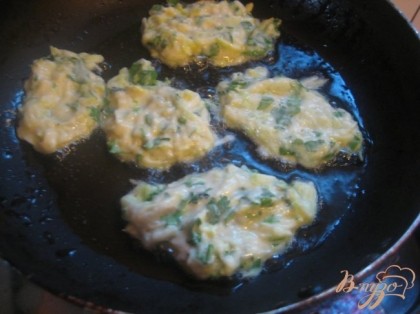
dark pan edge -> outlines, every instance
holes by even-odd
[[[416,33],[419,38],[420,38],[420,31],[417,31],[414,25],[410,20],[403,12],[400,8],[396,6],[394,2],[391,0],[386,0],[386,2],[394,8],[406,22],[411,29]]]
[[[354,275],[354,281],[359,282],[365,278],[380,267],[392,256],[397,253],[409,238],[413,235],[416,230],[420,225],[420,213],[414,221],[401,237],[380,257],[376,260]],[[296,303],[291,304],[287,306],[263,313],[269,314],[280,313],[299,313],[304,310],[316,305],[325,300],[331,297],[336,294],[336,286],[334,286],[318,294]]]

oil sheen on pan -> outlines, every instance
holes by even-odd
[[[286,253],[278,257],[263,270],[269,273],[284,267],[293,256],[316,247],[332,232],[340,217],[351,204],[351,199],[357,194],[358,182],[363,173],[366,161],[340,156],[329,164],[328,169],[313,171],[279,161],[262,159],[257,152],[257,146],[242,135],[227,128],[220,120],[214,119],[213,123],[219,136],[225,134],[234,136],[235,140],[217,147],[202,159],[185,165],[177,165],[166,171],[141,169],[132,165],[122,163],[107,151],[106,138],[102,131],[95,131],[91,138],[82,142],[65,152],[50,156],[44,156],[32,151],[28,144],[22,144],[26,162],[41,168],[49,184],[54,187],[54,194],[59,205],[62,217],[74,233],[82,238],[87,246],[109,256],[131,256],[123,260],[137,272],[158,277],[162,276],[152,257],[140,248],[134,249],[130,248],[131,253],[123,252],[120,245],[121,241],[131,247],[131,242],[122,231],[124,223],[119,214],[119,199],[132,188],[130,179],[141,180],[156,184],[169,183],[192,173],[201,172],[232,163],[238,166],[245,166],[290,182],[294,178],[304,179],[315,183],[320,197],[320,211],[315,223],[298,234],[296,239]],[[316,54],[308,48],[291,41],[286,37],[277,47],[283,56],[279,59],[275,56],[251,64],[264,67],[274,75],[283,75],[297,79],[301,79],[316,75],[325,79],[326,83],[320,88],[320,92],[335,106],[349,111],[363,129],[363,125],[352,96],[339,74]],[[216,94],[215,88],[218,82],[247,67],[226,68],[222,71],[212,66],[202,67],[196,69],[192,66],[174,70],[161,65],[155,61],[162,77],[175,77],[174,84],[177,88],[187,88],[198,91],[204,98],[214,98]],[[187,285],[193,279],[185,279],[183,275],[167,276],[163,276]],[[164,258],[164,263],[157,263],[171,273],[176,272],[172,263]],[[113,40],[108,40],[94,50],[100,52],[106,47],[113,44]],[[92,207],[101,208],[101,215],[104,219],[98,220]],[[88,193],[85,190],[87,186],[98,186]],[[112,70],[108,70],[105,74],[113,76]],[[14,104],[19,107],[21,99]],[[22,97],[22,93],[18,92],[17,97]],[[201,283],[206,286],[212,283]],[[109,65],[114,62],[110,58]],[[149,267],[142,267],[146,263]]]
[[[240,133],[230,130],[219,120],[212,118],[218,136],[233,135],[235,139],[217,147],[201,159],[185,165],[177,165],[166,171],[141,169],[131,164],[122,163],[108,152],[106,136],[101,130],[94,131],[92,136],[63,152],[48,156],[35,152],[29,144],[19,142],[13,130],[16,110],[21,105],[23,93],[19,90],[10,104],[8,116],[10,126],[7,137],[9,152],[2,155],[4,162],[9,162],[13,158],[19,161],[23,177],[27,177],[27,185],[20,191],[14,191],[16,198],[13,203],[17,214],[16,219],[28,225],[36,235],[29,241],[45,252],[51,251],[55,262],[68,267],[69,263],[79,265],[95,261],[103,265],[109,265],[117,273],[124,273],[128,267],[134,278],[148,278],[173,283],[189,289],[212,294],[229,294],[239,287],[249,286],[253,283],[236,282],[198,281],[180,271],[178,267],[163,255],[157,258],[140,247],[121,230],[125,227],[119,208],[119,199],[132,188],[130,180],[135,179],[157,184],[167,184],[193,173],[205,172],[217,167],[223,167],[231,163],[238,167],[245,166],[289,183],[296,179],[313,182],[319,194],[319,212],[314,223],[298,232],[296,239],[285,253],[275,258],[265,266],[259,280],[263,280],[290,266],[294,259],[301,254],[316,249],[340,222],[340,217],[351,207],[352,201],[360,192],[358,183],[363,176],[368,158],[360,159],[347,156],[339,156],[331,162],[327,168],[320,170],[309,170],[276,160],[262,159],[257,152],[257,146]],[[161,79],[173,76],[175,88],[196,90],[203,98],[215,98],[217,83],[228,78],[234,73],[258,66],[264,67],[273,75],[282,75],[299,80],[313,76],[321,77],[326,83],[318,90],[334,107],[346,110],[358,124],[365,139],[369,142],[353,97],[339,73],[315,52],[285,32],[276,46],[276,53],[258,61],[252,61],[244,65],[219,69],[210,65],[192,65],[176,69],[168,67],[155,60],[154,65],[157,69]],[[149,51],[138,46],[138,23],[112,35],[95,45],[82,51],[104,55],[108,64],[104,72],[105,79],[115,76],[120,68],[125,67],[142,57],[150,59]],[[62,221],[52,228],[50,221]],[[64,233],[69,234],[64,241],[60,241]],[[82,271],[82,266],[76,266],[78,271]],[[128,284],[131,280],[121,279]]]

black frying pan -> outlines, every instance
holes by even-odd
[[[0,24],[0,126],[0,254],[35,282],[55,293],[78,298],[115,309],[143,313],[170,312],[253,312],[269,310],[293,304],[336,285],[341,278],[340,271],[344,269],[357,273],[376,260],[395,244],[416,219],[420,203],[419,122],[420,88],[420,44],[417,36],[387,0],[307,0],[255,1],[255,15],[261,18],[275,16],[283,19],[279,53],[260,62],[224,70],[188,68],[171,70],[159,65],[160,77],[175,77],[176,86],[191,88],[211,97],[215,83],[235,71],[254,65],[266,65],[275,75],[280,73],[296,78],[317,74],[330,79],[322,91],[337,105],[349,110],[363,127],[367,142],[364,162],[341,159],[333,167],[317,172],[300,169],[290,169],[280,164],[261,160],[254,152],[253,144],[239,135],[236,143],[215,150],[204,160],[163,173],[138,169],[120,162],[107,153],[104,135],[99,130],[88,140],[73,147],[68,155],[43,156],[16,138],[16,108],[21,104],[23,80],[29,76],[29,66],[34,59],[47,55],[49,46],[103,54],[108,63],[104,76],[108,78],[141,57],[151,58],[139,42],[140,18],[146,15],[154,1],[40,1],[2,1]],[[246,282],[230,279],[215,281],[197,281],[189,277],[163,254],[156,256],[144,251],[122,231],[124,224],[120,216],[119,198],[131,188],[129,178],[139,178],[155,182],[171,181],[194,171],[203,171],[230,161],[251,167],[287,180],[298,177],[314,180],[322,198],[321,210],[315,223],[299,232],[297,240],[285,254],[268,262],[264,273],[256,279]]]

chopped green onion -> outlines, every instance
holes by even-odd
[[[345,111],[341,109],[338,109],[333,112],[334,117],[340,118],[344,116],[345,115]]]
[[[90,111],[89,113],[91,117],[95,122],[99,122],[100,120],[100,116],[101,112],[100,108],[93,107],[89,107]]]
[[[166,39],[161,36],[155,36],[152,41],[148,42],[148,45],[151,46],[156,49],[161,50],[165,49],[167,47],[168,43]]]
[[[231,220],[235,217],[235,213],[234,211],[230,211],[226,217],[225,217],[223,221],[224,221],[225,224]]]
[[[250,37],[247,39],[246,45],[251,46],[256,46],[257,44],[254,38]]]
[[[131,81],[135,84],[145,85],[146,86],[155,85],[157,80],[157,72],[153,69],[143,69],[142,65],[138,63],[134,63],[129,69],[129,73]]]
[[[110,102],[108,98],[106,98],[108,97],[104,98],[103,105],[103,111],[105,115],[109,115],[113,113],[114,111],[114,109],[110,106]]]
[[[151,201],[165,189],[164,187],[150,184],[144,184],[140,186],[136,192],[136,197],[143,201],[147,202]]]
[[[189,203],[191,203],[195,204],[200,200],[204,198],[208,198],[210,196],[207,192],[211,190],[211,188],[209,188],[203,192],[197,193],[190,192],[189,199]]]
[[[172,6],[176,6],[179,2],[179,0],[167,0],[168,5]]]
[[[140,163],[142,161],[143,157],[141,154],[136,154],[135,158],[136,162],[136,163]]]
[[[303,145],[304,143],[304,141],[302,139],[298,138],[294,140],[293,139],[292,145]]]
[[[300,112],[301,101],[302,101],[300,94],[302,89],[302,85],[298,83],[291,86],[292,91],[285,103],[280,104],[280,106],[273,109],[272,114],[275,119],[277,124],[282,127],[285,127],[291,124],[292,118]]]
[[[177,208],[182,211],[189,205],[187,204],[197,204],[199,200],[203,199],[204,198],[208,198],[209,196],[208,191],[212,189],[210,188],[203,192],[197,193],[190,192],[189,196],[186,198],[182,199]]]
[[[260,194],[264,197],[273,197],[276,195],[272,193],[269,189],[265,188],[262,189],[262,194]]]
[[[285,242],[290,237],[284,236],[278,236],[280,237],[271,238],[270,241],[273,247],[276,247]]]
[[[245,88],[249,85],[249,83],[245,81],[241,81],[237,80],[239,81],[232,81],[229,85],[227,89],[227,92]]]
[[[205,183],[200,181],[198,182],[192,182],[191,178],[190,180],[189,178],[184,184],[188,187],[190,188],[191,187],[195,185],[205,185]]]
[[[72,110],[70,111],[76,112],[79,107],[79,104],[77,103],[71,103],[69,104],[65,104]]]
[[[208,202],[207,207],[208,211],[206,216],[210,224],[216,224],[220,222],[221,220],[231,209],[229,198],[225,196],[223,196],[218,200],[217,201],[213,198]]]
[[[222,36],[227,39],[230,43],[233,43],[234,39],[233,40],[233,36],[231,32],[226,32],[225,34],[224,32]]]
[[[273,200],[271,198],[267,197],[264,197],[260,199],[260,206],[265,207],[269,207],[273,205]]]
[[[310,152],[314,152],[318,150],[321,145],[325,143],[325,141],[321,139],[317,140],[312,140],[304,142],[304,146],[306,150]]]
[[[191,232],[191,242],[196,245],[198,245],[202,240],[202,235],[200,231],[199,230],[199,226],[201,225],[201,221],[202,220],[198,219],[194,222]]]
[[[290,109],[290,111],[294,113],[293,115],[298,113],[300,112],[301,98],[297,95],[291,95],[287,100],[287,105]]]
[[[182,211],[181,210],[177,210],[174,212],[161,217],[160,220],[164,222],[165,222],[166,226],[178,226],[181,222],[182,215]]]
[[[145,122],[148,126],[152,126],[153,124],[153,116],[149,113],[145,115]]]
[[[262,262],[260,258],[256,259],[252,256],[249,258],[242,263],[242,268],[246,270],[250,270],[252,269],[259,268],[262,266]]]
[[[155,4],[151,7],[150,12],[151,14],[159,12],[163,9],[163,6],[159,4]]]
[[[355,151],[359,149],[361,145],[362,141],[362,138],[357,133],[350,142],[349,144],[349,148],[353,151]]]
[[[279,154],[285,156],[291,156],[295,155],[295,152],[291,150],[287,149],[283,147],[280,147],[279,150]]]
[[[186,199],[182,199],[178,205],[178,207],[177,205],[178,210],[182,211],[187,207],[190,202],[190,201],[187,197]]]
[[[121,150],[118,144],[114,141],[107,143],[108,147],[108,151],[113,154],[117,154],[121,153]]]
[[[207,249],[203,252],[200,253],[197,258],[203,264],[208,264],[214,251],[214,246],[211,244],[210,243],[207,247]]]
[[[233,255],[235,251],[234,249],[228,249],[230,250],[226,250],[222,253],[226,256]]]
[[[83,84],[86,82],[82,79],[80,79],[72,75],[68,74],[67,77],[69,79],[74,82],[78,84]]]
[[[328,161],[334,158],[336,154],[335,152],[330,152],[326,154],[323,158],[324,161]]]
[[[241,21],[240,24],[244,29],[244,30],[249,31],[253,29],[254,28],[253,24],[249,21]]]
[[[265,50],[261,50],[255,49],[257,50],[246,50],[242,53],[243,55],[251,57],[256,58],[264,57],[267,53],[267,51]]]
[[[147,150],[155,148],[162,144],[164,142],[172,140],[169,138],[163,137],[161,138],[156,138],[152,140],[147,141],[142,147]]]
[[[213,57],[219,54],[220,48],[218,44],[216,43],[215,43],[210,46],[209,50],[206,55],[209,57]]]
[[[124,91],[124,88],[116,87],[110,87],[108,90],[114,93],[117,92]]]
[[[322,132],[318,131],[313,131],[313,133],[314,133],[316,137],[320,138],[322,136]]]
[[[261,216],[262,215],[262,211],[261,210],[255,211],[257,210],[254,210],[249,212],[244,216],[248,219],[253,219]]]
[[[275,216],[275,215],[271,215],[269,216],[262,221],[262,222],[271,224],[274,223],[278,222],[278,217]]]
[[[274,101],[275,100],[271,97],[265,96],[264,95],[261,99],[257,108],[257,110],[264,110],[268,108]]]
[[[177,120],[179,124],[184,125],[187,123],[187,119],[183,116],[180,117],[179,116]]]
[[[198,16],[197,18],[196,16],[194,21],[197,26],[201,26],[205,18],[205,16]]]

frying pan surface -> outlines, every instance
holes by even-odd
[[[300,301],[337,284],[344,268],[355,274],[378,258],[397,241],[418,215],[420,200],[418,184],[420,178],[418,129],[420,96],[418,85],[420,77],[420,45],[417,35],[387,1],[338,0],[256,1],[254,15],[260,18],[275,16],[283,19],[282,34],[276,54],[258,62],[226,69],[187,67],[173,71],[157,63],[161,79],[175,76],[175,86],[197,90],[202,96],[214,97],[214,87],[220,79],[251,66],[264,65],[274,74],[283,74],[296,79],[319,74],[330,81],[321,91],[336,105],[350,111],[362,127],[367,140],[364,162],[342,159],[331,167],[318,171],[291,168],[259,158],[252,143],[238,133],[236,142],[215,149],[204,159],[190,165],[175,167],[168,172],[142,170],[120,162],[107,153],[104,134],[98,130],[87,140],[72,147],[68,152],[47,156],[39,154],[16,138],[17,109],[21,102],[23,81],[28,77],[32,61],[48,54],[48,45],[79,52],[83,51],[103,54],[107,63],[103,74],[106,80],[141,57],[150,58],[147,51],[140,45],[140,19],[146,15],[154,1],[40,1],[3,1],[1,12],[0,83],[0,254],[35,282],[55,293],[79,298],[110,308],[140,313],[173,312],[231,312],[252,313],[270,310]],[[194,171],[204,171],[230,162],[253,168],[289,181],[295,178],[314,180],[321,197],[320,212],[314,224],[302,229],[288,251],[267,263],[265,273],[247,282],[237,280],[197,281],[187,276],[164,254],[156,256],[143,250],[122,231],[124,224],[120,215],[119,198],[131,189],[129,179],[141,179],[153,182],[169,182]],[[232,132],[218,125],[219,134]]]

